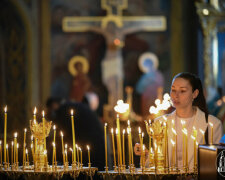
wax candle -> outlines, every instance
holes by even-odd
[[[46,150],[46,141],[45,130],[46,132],[45,125],[45,113],[46,112],[42,111],[42,116],[43,130],[44,144],[44,150]]]
[[[119,139],[118,130],[116,127],[116,133],[117,147],[117,156],[118,168],[120,166],[119,161],[120,163],[120,158],[119,145]]]
[[[64,149],[63,136],[63,132],[61,130],[61,137],[62,147],[63,161],[63,165],[65,165],[65,156]]]
[[[4,109],[4,113],[5,111],[4,116],[4,161],[6,164],[6,149],[7,135],[7,105]]]
[[[164,141],[165,145],[164,150],[164,159],[165,157],[164,163],[164,167],[167,168],[168,166],[169,161],[168,163],[169,159],[168,161],[168,143],[167,128],[167,121],[165,121],[164,124],[165,129],[164,130],[164,139],[165,137]],[[150,146],[149,152],[152,152],[150,151],[151,147]]]
[[[73,149],[71,147],[70,149],[72,157],[72,163],[74,161],[73,154]]]
[[[16,154],[16,161],[18,164],[18,155],[19,143],[17,143]]]
[[[29,165],[29,158],[28,149],[26,147],[26,157],[25,164],[27,162]]]
[[[8,148],[8,144],[6,144],[6,151],[7,161],[8,165],[7,166],[9,165],[9,155]]]
[[[11,141],[11,164],[12,166],[14,161],[13,160],[13,153],[14,143],[15,142]]]
[[[23,150],[23,165],[24,167],[26,162],[25,157],[26,159],[25,155],[26,141],[26,134],[27,130],[25,127],[24,132],[24,137]]]
[[[182,153],[183,157],[182,155],[183,159],[182,157],[183,163],[183,167],[185,167],[185,157],[184,159],[185,155],[185,135],[186,134],[182,133]],[[181,120],[182,128],[182,130],[187,127],[186,126],[185,124],[187,123],[183,120]]]
[[[195,137],[191,135],[191,137],[193,140],[193,145],[194,151],[193,149],[194,153],[194,168],[197,164],[196,157],[197,159],[196,154],[197,156],[196,151],[196,138]]]
[[[34,162],[34,148],[32,143],[31,145],[31,150],[33,161]],[[36,163],[34,163],[34,164],[35,164]]]
[[[177,154],[177,135],[176,130],[172,128],[173,133],[175,137],[175,159],[176,159],[175,163],[175,167],[177,167],[178,163]]]
[[[131,155],[130,144],[130,140],[129,136],[130,138],[129,132],[129,128],[127,128],[128,142],[128,154],[129,166],[130,168],[131,162]]]
[[[71,121],[72,129],[73,143],[73,149],[74,163],[76,162],[76,148],[75,143],[76,145],[75,140],[75,135],[74,120],[74,113],[73,115],[74,111],[72,109],[71,112]]]
[[[123,129],[123,143],[122,141],[123,145],[123,165],[125,165],[125,136],[124,138],[125,134],[125,129]]]
[[[205,143],[205,132],[201,129],[199,129],[202,134],[203,142],[204,145]]]
[[[186,151],[185,158],[185,167],[187,171],[188,169],[188,136],[187,138],[188,134],[187,130],[185,127],[182,131],[185,135],[185,153]]]
[[[107,156],[107,123],[105,123],[104,130],[105,144],[105,167],[107,168],[108,167]]]
[[[79,166],[79,147],[76,143],[76,147],[77,157],[77,162]]]
[[[65,161],[67,164],[68,160],[67,149],[68,145],[66,143],[65,146]]]
[[[53,140],[52,144],[53,146],[53,150],[52,163],[52,168],[55,164],[54,160],[55,154],[54,156],[55,150],[55,144]]]
[[[17,145],[17,133],[18,132],[14,133],[14,165],[16,163],[16,159]]]
[[[172,150],[172,157],[171,166],[174,167],[175,161],[175,143],[171,138]]]
[[[111,130],[112,137],[113,151],[114,163],[114,167],[116,167],[116,160],[115,147],[114,138],[113,127]]]
[[[143,145],[142,141],[141,128],[139,126],[138,130],[139,132],[139,136],[140,148],[141,152],[139,153],[141,154],[140,159],[140,165],[142,161],[142,155],[143,157],[142,150]]]
[[[2,141],[0,139],[0,163],[2,166]]]
[[[118,132],[118,140],[119,144],[118,145],[119,150],[119,154],[118,165],[119,163],[121,167],[122,165],[122,155],[121,140],[120,127],[120,123],[119,116],[117,113],[117,120],[116,120]]]
[[[143,155],[142,158],[142,169],[144,169],[145,165],[145,145],[143,145],[142,148]]]
[[[211,144],[213,144],[213,125],[210,121],[209,125],[211,126]]]
[[[82,150],[79,146],[80,154],[80,163],[82,167],[82,158],[83,160],[82,155]]]
[[[89,164],[89,168],[91,166],[90,155],[90,149],[89,145],[87,145],[88,153]]]

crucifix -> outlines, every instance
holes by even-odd
[[[107,87],[109,92],[109,105],[115,106],[118,99],[123,99],[123,75],[122,52],[122,48],[124,44],[124,40],[126,35],[131,34],[137,32],[146,31],[150,32],[155,31],[166,31],[166,18],[163,16],[123,16],[122,11],[127,8],[128,4],[128,0],[101,0],[101,7],[106,10],[106,16],[88,17],[90,16],[82,17],[63,17],[63,32],[87,32],[89,31],[98,33],[104,36],[107,46],[106,50],[106,54],[102,62],[102,66],[103,82]]]

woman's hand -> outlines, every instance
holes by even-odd
[[[141,147],[139,143],[136,143],[134,147],[134,151],[135,155],[140,156],[141,154]],[[148,153],[148,149],[145,149],[145,155],[149,154]]]

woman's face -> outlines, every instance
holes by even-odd
[[[192,106],[192,102],[194,98],[196,98],[198,94],[198,90],[194,90],[196,91],[192,92],[192,87],[188,80],[181,78],[177,77],[172,83],[170,94],[172,102],[173,102],[173,106],[176,108],[186,108]]]

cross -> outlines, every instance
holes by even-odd
[[[63,17],[63,31],[68,32],[85,32],[90,31],[98,33],[104,36],[107,45],[106,54],[102,63],[103,81],[107,87],[109,92],[109,104],[115,106],[118,99],[123,99],[123,74],[122,53],[122,49],[125,36],[129,34],[142,31],[146,31],[150,32],[155,31],[166,31],[166,20],[164,16],[123,16],[122,11],[127,8],[128,4],[128,0],[101,0],[101,5],[102,9],[105,9],[107,13],[106,16],[100,16],[92,17],[88,16],[84,17]]]

